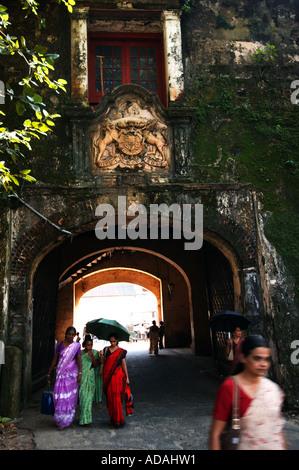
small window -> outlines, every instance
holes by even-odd
[[[89,66],[89,99],[91,106],[100,102],[103,95],[120,85],[130,83],[139,85],[145,88],[150,92],[158,95],[163,105],[165,105],[165,79],[162,36],[158,35],[117,35],[107,34],[101,36],[92,32],[89,36],[89,46],[88,50]]]

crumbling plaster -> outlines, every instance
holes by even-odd
[[[111,18],[109,19],[100,19],[92,16],[89,7],[76,7],[74,13],[71,18],[71,33],[72,43],[71,47],[72,81],[72,99],[83,104],[88,105],[88,74],[87,51],[87,36],[88,32],[97,32],[101,33],[105,32],[148,33],[163,33],[164,43],[166,87],[167,89],[168,103],[173,103],[180,97],[184,90],[184,78],[182,56],[180,13],[179,11],[163,11],[159,19],[147,19],[141,20],[136,18],[124,19]]]
[[[281,322],[288,325],[287,318],[295,317],[293,280],[288,276],[281,258],[265,236],[265,225],[267,217],[261,204],[256,201],[254,205],[248,194],[243,195],[240,188],[231,192],[222,190],[216,197],[216,212],[223,217],[223,228],[229,219],[232,223],[241,225],[257,243],[258,264],[247,265],[242,271],[244,283],[241,288],[245,293],[245,307],[253,314],[258,308],[263,308],[268,335],[275,350],[275,365],[278,378],[284,377],[287,360],[281,356],[279,349],[288,331],[280,341],[277,340],[274,322],[279,320],[278,303],[282,304],[287,312]],[[142,202],[144,190],[154,194],[159,186],[163,198],[171,186],[170,196],[178,191],[189,193],[184,202],[192,201],[192,185],[175,186],[170,178],[162,176],[155,179],[150,175],[147,179],[138,178],[136,174],[129,175],[126,181],[123,174],[96,180],[83,172],[58,194],[61,189],[52,187],[49,192],[45,187],[36,185],[31,192],[23,192],[33,206],[37,200],[40,212],[67,227],[79,231],[86,219],[94,209],[96,202],[111,200],[119,190],[124,188],[123,181],[129,187],[129,191],[136,194],[136,198]],[[257,23],[256,32],[251,37],[247,36],[248,29],[240,19],[236,21],[232,10],[227,10],[227,18],[236,28],[229,30],[217,30],[215,20],[219,13],[226,14],[226,9],[220,10],[221,2],[203,1],[197,3],[203,14],[197,14],[182,23],[188,25],[188,31],[183,25],[185,75],[189,80],[188,85],[192,84],[191,75],[196,76],[196,66],[227,65],[235,64],[239,65],[250,64],[250,54],[262,45],[261,25]],[[29,355],[27,342],[31,328],[32,298],[29,290],[34,270],[40,260],[58,241],[59,235],[52,229],[47,232],[47,224],[38,224],[35,217],[23,208],[12,211],[13,229],[11,236],[13,253],[19,250],[22,243],[37,229],[32,244],[24,246],[24,252],[20,253],[19,261],[26,260],[25,271],[13,272],[11,279],[13,289],[10,307],[10,342],[24,348],[25,353]],[[73,16],[76,26],[72,33],[74,38],[72,54],[73,74],[79,78],[73,82],[72,99],[82,106],[87,104],[86,48],[87,26],[87,11],[82,11],[83,18]],[[270,24],[274,29],[270,36],[282,41],[283,50],[289,52],[292,46],[296,51],[296,32],[294,26],[295,19],[281,5],[275,22]],[[162,31],[162,21],[157,19],[150,23],[145,21],[137,20],[130,21],[130,27],[136,31],[143,26],[148,31]],[[252,9],[257,2],[239,2],[234,1],[236,15],[242,16],[245,3]],[[108,19],[89,23],[89,28],[109,28],[112,24]],[[174,88],[173,100],[179,97],[181,68]],[[185,175],[188,181],[192,181],[191,167],[186,164],[180,176]],[[113,28],[128,28],[128,21],[121,22],[113,22]],[[4,286],[3,304],[6,310],[8,286]],[[101,192],[101,199],[92,198],[90,194],[95,190]],[[190,163],[192,152],[181,153],[185,160]],[[294,61],[298,60],[298,54],[287,55]],[[266,8],[266,2],[259,2],[259,8]],[[211,227],[216,233],[219,227],[211,223]],[[262,20],[269,25],[269,14]],[[24,336],[24,326],[26,322],[27,332]],[[286,341],[285,346],[286,353],[289,346]],[[26,373],[30,374],[28,362]],[[200,183],[195,191],[200,192]],[[171,35],[175,40],[175,29]],[[257,217],[253,222],[253,211]],[[177,157],[179,161],[181,156],[177,151]],[[230,242],[234,247],[234,239]]]

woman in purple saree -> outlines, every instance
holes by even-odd
[[[69,327],[66,331],[65,340],[57,344],[55,355],[49,370],[47,377],[48,381],[50,380],[50,375],[52,370],[56,365],[56,378],[53,395],[54,409],[54,420],[60,430],[69,426],[70,426],[74,419],[76,409],[78,402],[78,387],[82,374],[81,351],[80,343],[74,342],[76,331],[73,327]]]

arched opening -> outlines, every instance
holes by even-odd
[[[92,319],[103,317],[117,320],[125,326],[130,324],[130,313],[133,307],[126,302],[131,296],[134,303],[138,286],[141,295],[143,289],[152,294],[155,300],[150,302],[148,313],[154,311],[158,321],[162,320],[162,307],[163,303],[162,299],[161,280],[155,276],[139,270],[118,267],[100,270],[89,274],[76,281],[73,286],[74,292],[74,310],[73,323],[81,334],[83,324]],[[88,301],[90,306],[89,311],[83,311],[82,306],[84,301],[91,292],[100,287],[105,288],[97,292],[102,295],[101,301],[100,299]],[[103,310],[101,311],[98,307],[101,303]],[[105,295],[107,302],[103,301]],[[151,298],[147,295],[148,300]]]
[[[53,354],[55,342],[63,339],[66,328],[76,321],[76,314],[80,300],[85,293],[98,286],[116,282],[123,282],[136,284],[153,292],[157,300],[158,318],[164,320],[167,326],[166,347],[192,347],[193,353],[199,355],[212,355],[213,348],[209,322],[210,315],[222,309],[236,309],[242,305],[240,273],[237,257],[232,249],[217,239],[215,243],[212,236],[205,240],[202,249],[195,252],[184,251],[180,240],[163,240],[140,242],[124,241],[123,245],[118,246],[112,241],[98,242],[92,232],[85,232],[75,237],[71,244],[68,240],[54,249],[45,256],[38,266],[33,279],[33,298],[32,383],[37,384],[43,380]]]
[[[154,293],[142,286],[137,284],[126,282],[114,282],[105,284],[95,287],[84,293],[79,302],[74,321],[81,338],[86,334],[85,327],[87,322],[100,318],[115,320],[127,328],[131,336],[131,341],[145,340],[147,338],[146,334],[154,319],[158,325],[161,318],[161,309],[158,308],[158,299]],[[103,349],[104,343],[97,339],[95,349]]]
[[[157,300],[157,313],[159,322],[163,318],[168,325],[166,343],[168,347],[189,347],[191,343],[192,304],[190,283],[184,271],[175,263],[158,253],[130,246],[109,248],[109,256],[106,249],[93,255],[94,264],[89,258],[84,261],[84,266],[91,265],[85,272],[81,267],[78,274],[67,278],[69,282],[62,281],[58,297],[56,329],[56,338],[60,340],[66,328],[76,319],[80,300],[84,294],[93,288],[104,284],[116,282],[128,282],[139,285],[153,292]]]

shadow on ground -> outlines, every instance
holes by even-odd
[[[167,349],[160,351],[159,355],[148,355],[147,344],[133,343],[128,346],[127,362],[131,387],[134,398],[134,416],[126,418],[126,424],[122,429],[110,429],[105,397],[101,403],[93,404],[93,424],[86,426],[79,426],[79,407],[72,427],[58,432],[51,416],[40,414],[42,390],[35,393],[31,401],[22,412],[19,421],[19,434],[13,438],[1,449],[22,449],[22,433],[28,449],[49,450],[143,450],[153,451],[170,450],[183,451],[206,450],[213,405],[216,391],[222,379],[217,372],[211,358],[194,356],[189,349]],[[299,450],[299,426],[292,421],[288,421],[286,429],[292,450]],[[20,447],[14,447],[13,439],[20,442]]]

